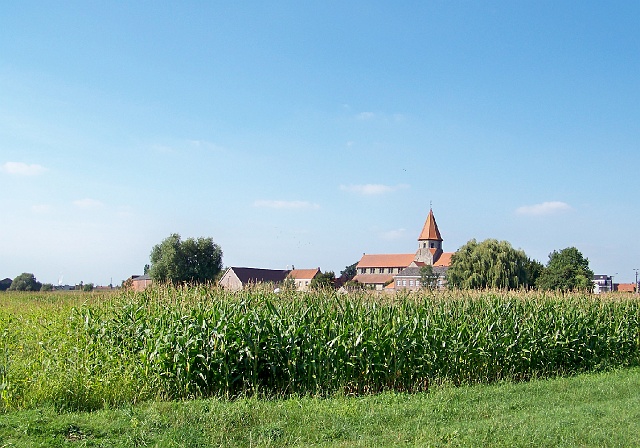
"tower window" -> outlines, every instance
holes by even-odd
[[[435,247],[435,243],[431,242],[430,245],[431,248],[434,248]]]

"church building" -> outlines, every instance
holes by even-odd
[[[431,208],[418,239],[418,249],[415,253],[407,254],[364,254],[356,266],[357,274],[353,280],[365,285],[373,287],[378,290],[386,289],[420,289],[420,267],[427,265],[433,266],[433,272],[443,277],[451,261],[452,252],[442,252],[442,239]]]

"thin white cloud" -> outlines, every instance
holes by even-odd
[[[307,201],[294,201],[272,200],[257,200],[253,203],[254,207],[259,207],[279,209],[317,209],[321,207],[317,204],[311,203]]]
[[[73,201],[73,204],[77,207],[85,209],[93,209],[102,207],[104,204],[98,200],[87,198],[83,199]]]
[[[572,208],[569,204],[559,201],[551,201],[533,205],[523,206],[516,209],[516,213],[520,215],[533,216],[541,216],[554,214],[563,212],[571,210]]]
[[[188,144],[193,148],[201,149],[209,151],[218,152],[223,151],[224,148],[211,142],[203,140],[187,140]]]
[[[358,114],[357,113],[356,118],[359,120],[370,120],[374,118],[375,116],[376,115],[372,112],[362,112]]]
[[[404,189],[409,188],[408,184],[403,184],[392,186],[381,184],[364,184],[362,185],[341,185],[340,188],[341,190],[355,193],[365,195],[379,195],[388,193],[393,192]]]
[[[28,176],[36,176],[44,173],[47,169],[41,165],[35,164],[28,164],[20,162],[7,162],[0,166],[0,170],[6,173],[11,175]]]

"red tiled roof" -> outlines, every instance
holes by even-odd
[[[442,241],[442,239],[436,222],[433,214],[432,210],[430,210],[421,233],[418,240],[435,240]]]
[[[357,274],[353,279],[353,280],[363,284],[383,284],[388,282],[393,281],[393,274]]]
[[[319,267],[314,269],[294,269],[289,273],[288,278],[297,279],[313,279],[316,275],[320,273]]]
[[[438,259],[434,262],[433,267],[438,267],[442,266],[446,267],[450,266],[451,262],[451,258],[454,253],[452,252],[443,252]]]
[[[625,284],[620,283],[622,284],[617,284],[617,291],[622,292],[635,292],[635,287],[636,287],[635,283],[623,283]]]
[[[357,268],[384,267],[406,267],[415,259],[415,253],[410,254],[365,254],[358,263]]]

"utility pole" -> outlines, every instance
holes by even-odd
[[[639,288],[640,284],[638,282],[638,272],[639,270],[640,269],[637,268],[633,269],[635,272],[635,291],[636,295],[639,294]]]

